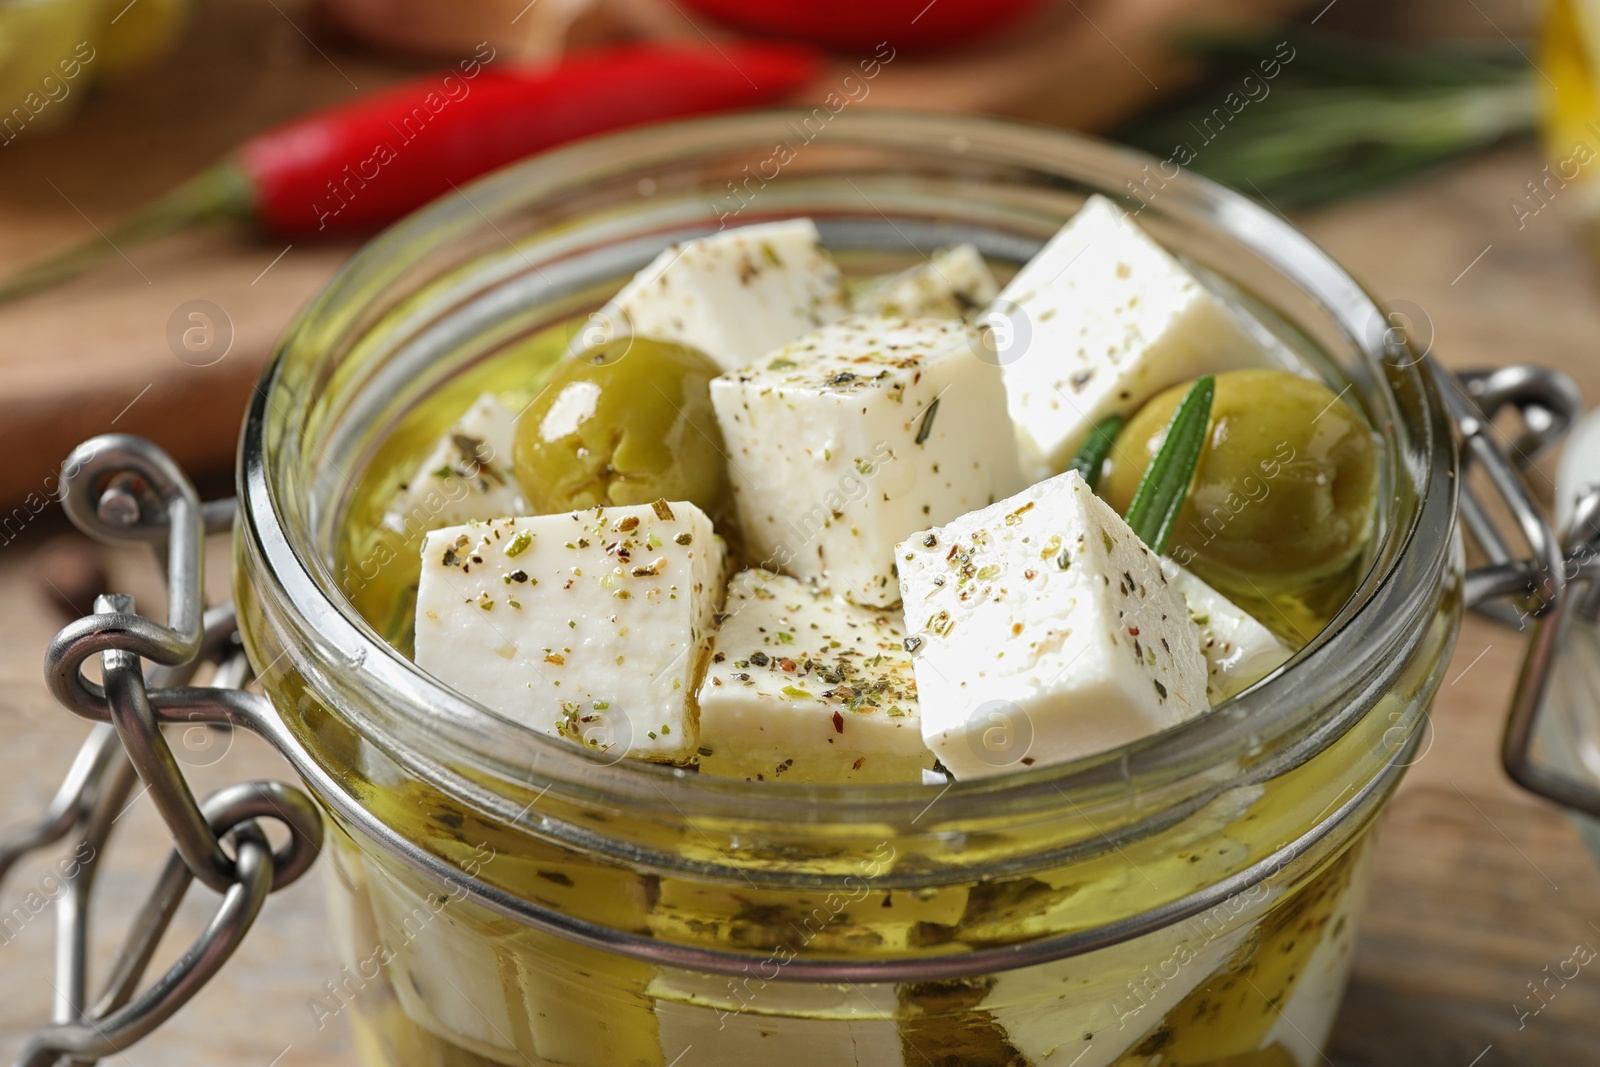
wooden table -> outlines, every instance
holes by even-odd
[[[1600,976],[1591,965],[1519,1028],[1517,1006],[1533,1005],[1528,990],[1582,945],[1600,948],[1600,874],[1566,817],[1508,784],[1497,764],[1497,736],[1520,651],[1519,635],[1469,618],[1437,705],[1431,747],[1406,779],[1386,818],[1353,982],[1329,1058],[1340,1067],[1560,1067],[1593,1061],[1600,1044]],[[1600,363],[1589,354],[1600,327],[1595,278],[1579,242],[1571,193],[1518,229],[1507,203],[1542,166],[1530,147],[1515,146],[1386,193],[1296,219],[1359,277],[1387,299],[1409,301],[1431,321],[1434,349],[1448,365],[1463,367],[1533,359],[1575,374],[1589,398],[1600,398]],[[339,1021],[320,1029],[307,1002],[339,972],[325,933],[318,878],[312,877],[270,900],[261,923],[223,974],[169,1028],[113,1061],[127,1066],[203,1064],[292,1067],[353,1063],[350,1034]],[[60,620],[40,593],[31,553],[61,526],[48,512],[0,549],[0,761],[0,810],[15,818],[40,808],[86,729],[52,704],[39,681],[39,655]],[[249,283],[278,250],[202,239],[161,254],[212,256],[259,348],[343,252],[325,248],[267,297]],[[0,936],[0,1062],[48,1011],[49,922],[43,916]],[[93,941],[108,953],[133,902],[143,897],[167,840],[148,801],[138,801],[123,818]],[[201,791],[244,778],[287,773],[279,761],[251,738],[239,737],[227,751],[189,755],[192,776]],[[149,570],[137,555],[116,555],[115,581],[150,603],[160,601]],[[35,864],[16,873],[0,895],[0,915],[11,912],[31,889],[47,894],[46,868]],[[198,891],[184,906],[168,943],[185,944],[208,916],[211,899]],[[107,307],[140,323],[154,305],[112,294]],[[185,147],[176,122],[154,126],[190,164],[210,150]],[[60,296],[56,322],[72,330],[72,297]],[[23,236],[0,234],[0,253],[26,245]],[[138,174],[150,193],[169,175]],[[237,422],[237,409],[212,415]],[[258,99],[275,92],[261,81]]]
[[[1498,734],[1522,647],[1519,634],[1469,617],[1434,712],[1433,747],[1407,777],[1386,818],[1355,974],[1331,1054],[1340,1064],[1460,1067],[1508,1064],[1551,1065],[1593,1062],[1600,1045],[1600,977],[1583,972],[1522,1028],[1515,1007],[1538,1007],[1527,983],[1542,981],[1581,944],[1600,949],[1600,876],[1568,819],[1509,784],[1497,762]],[[1592,351],[1600,319],[1594,272],[1581,244],[1574,202],[1557,200],[1520,230],[1508,203],[1543,164],[1531,147],[1504,150],[1392,191],[1302,218],[1305,228],[1360,279],[1388,299],[1409,301],[1423,310],[1435,329],[1434,350],[1451,367],[1475,367],[1515,361],[1540,361],[1572,373],[1591,404],[1600,399],[1600,364]],[[1532,479],[1548,491],[1556,467],[1546,460]]]

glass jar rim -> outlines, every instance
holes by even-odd
[[[745,113],[648,127],[592,139],[515,164],[423,209],[372,241],[348,262],[288,330],[253,397],[241,440],[239,463],[241,531],[273,582],[285,628],[302,636],[296,665],[312,679],[355,678],[382,709],[362,722],[363,732],[407,727],[425,730],[435,751],[406,755],[468,801],[495,807],[497,792],[453,768],[457,760],[524,788],[555,787],[618,804],[668,804],[684,815],[734,810],[751,820],[913,824],[936,798],[944,811],[1005,814],[1113,792],[1154,794],[1182,784],[1190,812],[1223,787],[1238,785],[1243,766],[1266,778],[1299,765],[1354,726],[1371,702],[1347,699],[1355,684],[1366,694],[1383,691],[1386,658],[1406,659],[1396,642],[1420,637],[1424,588],[1436,583],[1449,555],[1455,504],[1455,446],[1426,362],[1391,334],[1374,299],[1307,237],[1278,215],[1219,185],[1184,171],[1164,180],[1162,196],[1197,222],[1222,230],[1267,262],[1331,318],[1359,358],[1393,478],[1403,480],[1414,499],[1403,516],[1391,492],[1372,566],[1332,623],[1282,669],[1217,710],[1128,746],[1075,762],[947,785],[808,785],[744,782],[629,761],[611,764],[560,738],[519,738],[515,764],[500,759],[508,729],[531,734],[436,681],[381,639],[339,590],[328,561],[316,551],[313,511],[291,465],[268,460],[299,447],[312,402],[286,384],[329,373],[319,362],[331,333],[358,325],[365,295],[497,214],[571,187],[652,164],[767,143],[779,125],[810,112]],[[1159,163],[1149,156],[1047,127],[989,118],[861,109],[832,118],[830,143],[959,153],[963,158],[1098,180],[1106,189]],[[394,733],[368,738],[391,752],[409,747]]]

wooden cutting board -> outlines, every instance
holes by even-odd
[[[51,474],[75,443],[100,432],[125,431],[153,437],[196,471],[227,466],[246,400],[275,337],[355,246],[331,244],[288,249],[216,230],[131,248],[77,281],[0,307],[0,450],[0,506],[36,511],[54,486]],[[350,82],[373,89],[410,73],[406,67],[350,54],[325,63],[271,3],[201,4],[176,54],[150,74],[95,94],[65,131],[0,147],[0,269],[9,269],[45,251],[86,238],[215,161],[249,134],[303,111],[350,97]],[[168,324],[180,307],[202,299],[221,309],[217,337],[223,356],[207,367],[179,359],[167,342]],[[9,530],[13,512],[0,515],[0,530]]]
[[[77,442],[104,431],[130,432],[154,438],[197,476],[229,467],[245,402],[274,343],[294,314],[357,246],[353,243],[271,243],[215,229],[124,249],[90,275],[0,309],[0,543],[45,507],[61,460]],[[200,5],[174,56],[134,81],[96,91],[64,132],[0,146],[0,272],[108,228],[120,217],[203,169],[253,133],[313,108],[340,102],[438,65],[436,61],[383,57],[332,31],[306,1],[235,0]],[[870,105],[990,111],[1097,129],[1178,90],[1191,72],[1159,43],[1180,23],[1242,28],[1278,19],[1294,0],[1050,0],[1025,24],[954,55],[926,58],[897,55],[871,87]],[[668,0],[607,0],[605,35],[697,39],[719,31]],[[843,58],[795,102],[817,105],[855,64]]]

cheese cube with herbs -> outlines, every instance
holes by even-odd
[[[1004,318],[996,338],[1014,420],[1027,462],[1043,471],[1062,471],[1094,425],[1113,414],[1128,415],[1161,390],[1198,375],[1263,364],[1268,358],[1247,322],[1105,198],[1096,196],[1006,285],[986,319],[992,325]]]
[[[860,605],[882,607],[899,601],[893,546],[916,529],[951,519],[1016,492],[1023,484],[998,369],[978,356],[976,334],[961,322],[853,316],[815,332],[711,383],[712,400],[732,467],[730,479],[748,554],[769,568],[785,570]]]
[[[821,246],[817,229],[809,219],[796,219],[726,230],[670,247],[637,274],[600,313],[615,319],[615,332],[677,342],[701,350],[725,369],[736,369],[822,325],[845,315],[843,280],[838,268]]]
[[[945,525],[914,534],[898,547],[899,573],[925,742],[956,778],[973,778],[1073,760],[1136,740],[1207,711],[1207,669],[1197,629],[1181,596],[1163,575],[1158,559],[1076,472],[1068,472]]]
[[[528,510],[511,465],[515,415],[491,394],[485,393],[457,420],[401,486],[384,519],[384,524],[399,534],[414,535],[439,526],[516,515]]]
[[[1208,664],[1208,698],[1213,705],[1245,689],[1274,670],[1289,658],[1291,652],[1266,627],[1199,578],[1170,559],[1162,559],[1163,570],[1169,582],[1184,598],[1191,618],[1199,629],[1201,650]]]
[[[432,531],[424,539],[416,609],[415,658],[417,664],[472,699],[529,728],[564,737],[617,758],[676,761],[693,755],[696,745],[693,687],[723,589],[724,549],[707,516],[691,503],[658,501],[650,505],[607,507],[568,513],[471,523]]]
[[[730,584],[721,626],[713,641],[711,660],[699,692],[701,772],[727,777],[808,782],[918,782],[933,760],[922,740],[912,665],[898,611],[862,608],[818,591],[793,578],[754,569],[737,574]]]
[[[857,312],[892,316],[970,319],[997,297],[999,287],[992,272],[976,247],[969,243],[938,251],[927,261],[902,272],[878,279],[863,287],[852,299],[852,309]]]

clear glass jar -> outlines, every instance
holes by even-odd
[[[319,1014],[351,1016],[369,1064],[631,1065],[762,1064],[1309,1064],[1317,1060],[1345,981],[1373,822],[1410,758],[1459,626],[1461,560],[1454,526],[1454,444],[1427,368],[1391,347],[1371,298],[1309,241],[1272,214],[1206,181],[1162,175],[1153,160],[1050,130],[965,117],[854,112],[837,115],[756,114],[644,129],[581,144],[507,169],[399,224],[358,255],[297,320],[257,393],[243,433],[236,589],[246,645],[331,818],[334,916],[346,968],[321,994]],[[1342,381],[1384,440],[1381,505],[1370,569],[1331,625],[1278,673],[1213,713],[1121,750],[1072,764],[946,787],[757,785],[604,758],[512,725],[434,681],[380,639],[347,596],[387,560],[346,558],[341,532],[358,482],[385,440],[428,397],[517,341],[588,310],[668,242],[726,225],[807,214],[841,256],[893,261],[966,239],[997,261],[1023,262],[1094,191],[1125,200],[1148,231],[1247,305],[1289,346]]]

